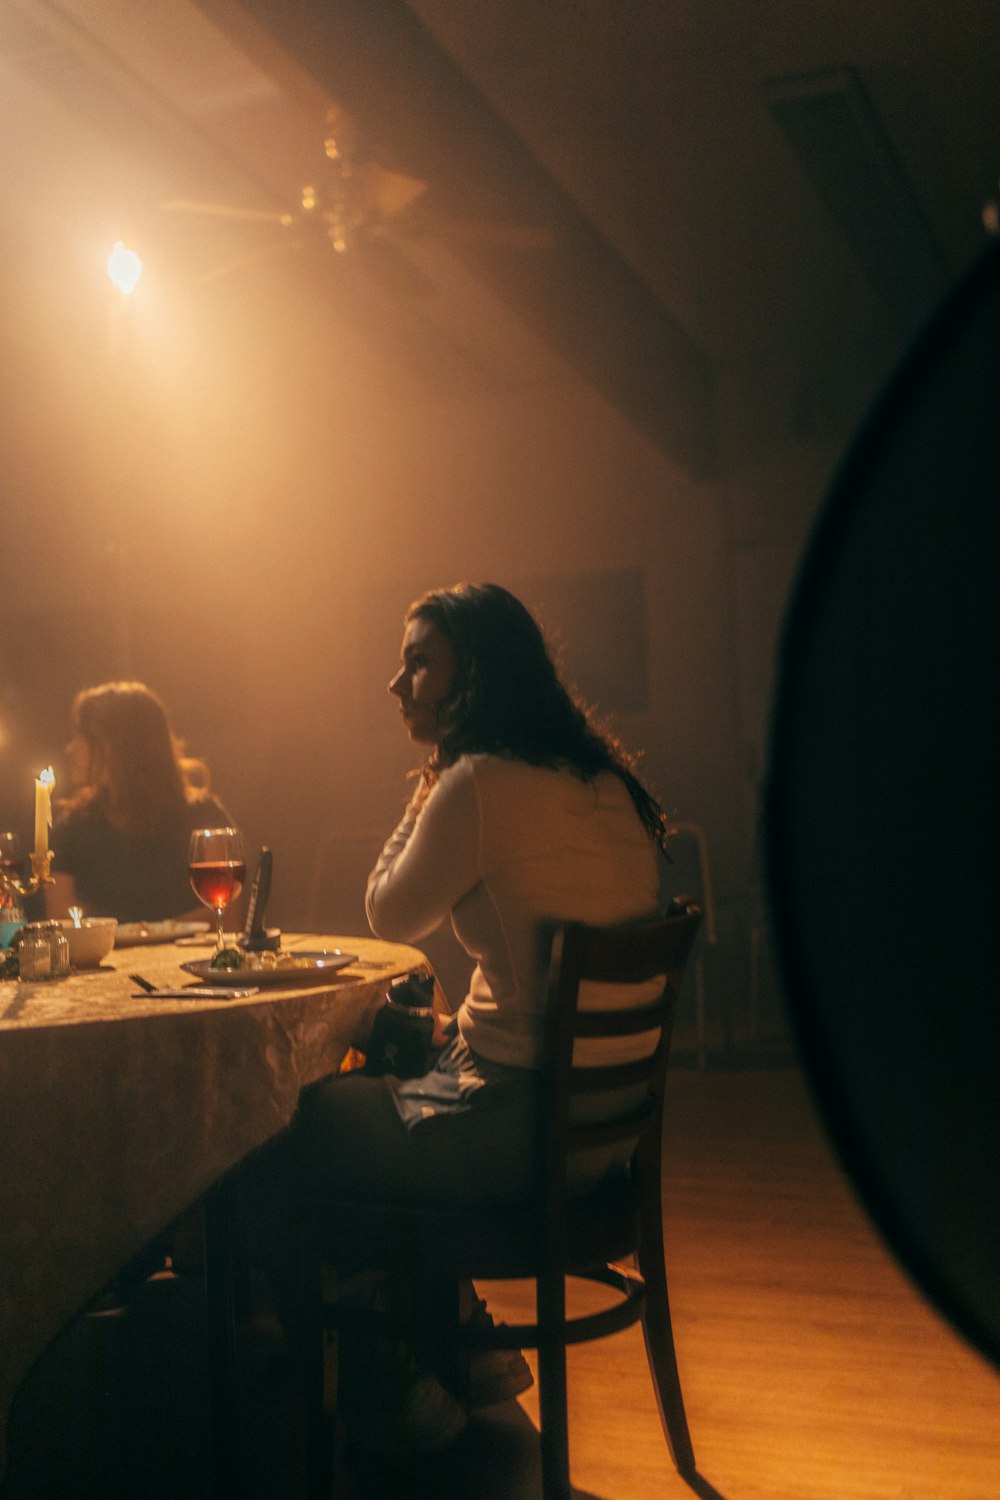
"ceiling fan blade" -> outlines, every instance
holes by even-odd
[[[293,214],[270,211],[249,209],[234,206],[186,199],[173,199],[165,202],[162,207],[168,210],[209,216],[260,222],[277,223],[289,228],[295,221]]]
[[[361,181],[363,200],[367,211],[383,219],[393,218],[411,207],[428,189],[427,183],[383,167],[375,161],[364,163],[358,174]]]

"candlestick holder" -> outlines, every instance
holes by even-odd
[[[32,852],[29,856],[33,872],[31,877],[25,878],[18,876],[10,869],[6,869],[0,866],[0,898],[5,897],[10,900],[32,897],[43,884],[54,884],[54,878],[51,874],[52,850],[42,853]]]
[[[17,932],[25,925],[26,917],[23,901],[37,893],[42,885],[55,883],[50,871],[52,857],[51,850],[42,854],[32,853],[30,857],[32,868],[32,876],[24,879],[9,865],[0,865],[0,949],[7,949]]]

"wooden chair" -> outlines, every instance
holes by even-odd
[[[663,1097],[675,1006],[681,978],[702,914],[694,901],[684,897],[679,910],[652,925],[597,929],[575,924],[558,927],[552,939],[536,1185],[527,1200],[469,1207],[422,1207],[377,1201],[310,1196],[303,1205],[315,1247],[336,1266],[340,1254],[375,1270],[429,1272],[461,1282],[532,1278],[536,1285],[536,1320],[529,1324],[483,1329],[454,1322],[461,1342],[471,1348],[538,1348],[543,1500],[569,1500],[570,1490],[565,1346],[611,1334],[640,1320],[664,1430],[677,1471],[690,1480],[696,1471],[673,1343],[662,1235],[661,1152]],[[570,1191],[573,1161],[583,1152],[615,1148],[627,1165],[591,1189]],[[585,981],[637,986],[661,978],[652,1001],[600,1010],[580,990]],[[570,1276],[594,1280],[614,1290],[616,1298],[596,1313],[567,1318],[566,1279]],[[320,1281],[317,1261],[313,1266],[312,1393],[318,1410],[322,1358],[317,1303]],[[582,1066],[580,1052],[603,1044],[631,1057],[611,1064]],[[317,1441],[314,1494],[324,1493],[321,1471],[329,1463]]]

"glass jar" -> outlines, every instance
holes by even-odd
[[[69,942],[65,933],[58,922],[53,921],[47,924],[49,937],[53,978],[61,978],[69,974],[71,966]]]
[[[70,966],[68,941],[57,921],[28,923],[19,933],[17,943],[20,980],[32,981],[56,979],[67,976]]]

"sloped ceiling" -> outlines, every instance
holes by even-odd
[[[392,165],[430,184],[421,208],[435,221],[476,220],[486,225],[539,227],[552,233],[550,250],[519,253],[505,243],[450,243],[450,249],[482,280],[498,289],[514,314],[536,329],[591,380],[618,400],[645,429],[694,467],[707,462],[711,444],[712,370],[705,352],[587,217],[410,9],[396,0],[323,6],[308,4],[255,4],[252,8],[283,47],[344,106]],[[231,7],[205,0],[208,11],[226,21]]]
[[[740,457],[725,450],[726,403],[735,391],[809,383],[836,401],[836,380],[871,384],[983,243],[982,203],[995,192],[1000,119],[991,69],[1000,43],[1000,8],[987,0],[881,6],[838,0],[803,7],[792,0],[677,0],[628,3],[435,0],[163,0],[145,7],[121,0],[1,0],[0,29],[4,129],[9,148],[7,232],[59,209],[68,228],[105,194],[106,208],[147,223],[166,197],[203,198],[263,209],[286,207],[315,173],[329,105],[344,105],[382,161],[430,184],[420,208],[433,216],[549,230],[548,250],[427,239],[385,247],[362,269],[345,256],[329,283],[414,356],[435,338],[458,355],[459,379],[520,380],[547,357],[570,363],[673,456],[698,473]],[[235,220],[162,221],[156,230],[197,276],[271,252],[281,235]],[[387,293],[407,283],[410,310],[386,314]],[[427,359],[427,377],[442,380],[448,361]]]

